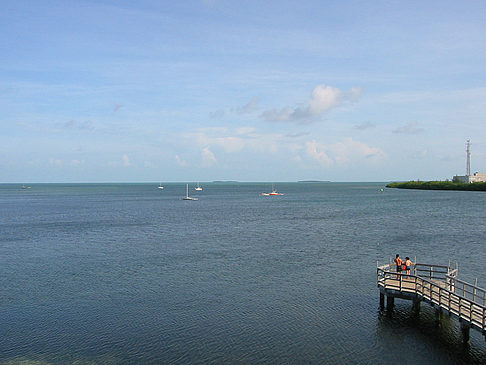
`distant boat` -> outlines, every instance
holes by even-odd
[[[277,192],[276,188],[275,187],[273,183],[272,186],[272,191],[269,193],[261,193],[261,196],[272,196],[285,195],[282,193]]]
[[[160,186],[159,184],[158,189],[159,189],[163,190],[164,188],[160,182]]]
[[[203,189],[199,184],[199,182],[198,182],[196,187],[195,188],[196,191],[202,191]]]
[[[32,187],[23,185],[20,187],[23,189],[29,189]]]
[[[183,198],[183,200],[198,200],[198,198],[190,197],[188,193],[189,189],[188,188],[188,184],[186,184],[186,197]]]

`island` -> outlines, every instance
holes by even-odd
[[[458,182],[446,181],[410,181],[406,182],[396,182],[390,183],[385,186],[388,188],[412,189],[431,190],[449,190],[472,191],[486,191],[486,182],[462,183]]]

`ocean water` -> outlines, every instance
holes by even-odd
[[[459,263],[459,278],[486,287],[486,194],[482,192],[428,191],[386,189],[382,192],[383,183],[280,183],[276,187],[284,196],[262,197],[259,193],[271,190],[271,185],[262,183],[204,183],[202,192],[190,191],[199,201],[183,201],[185,183],[166,184],[164,190],[157,189],[158,184],[33,184],[29,190],[13,184],[0,184],[0,364],[254,364],[392,364],[399,358],[422,364],[486,364],[486,341],[480,332],[471,330],[471,344],[463,345],[457,319],[446,317],[437,325],[433,308],[424,303],[419,314],[414,313],[410,302],[397,299],[393,312],[381,311],[376,283],[376,263],[387,263],[397,252],[423,263]]]

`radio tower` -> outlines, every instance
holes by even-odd
[[[470,176],[470,140],[468,139],[466,143],[466,150],[467,154],[466,165],[466,176]]]

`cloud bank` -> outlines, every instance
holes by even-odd
[[[366,165],[375,165],[384,161],[387,157],[384,150],[350,138],[345,138],[329,144],[314,138],[310,139],[308,134],[304,133],[296,136],[289,136],[282,134],[257,133],[254,128],[239,127],[234,129],[224,128],[209,128],[201,129],[187,137],[200,149],[200,166],[206,168],[217,168],[224,161],[228,161],[228,156],[233,155],[237,159],[243,156],[255,158],[262,155],[270,161],[283,159],[297,164],[296,167],[311,168],[317,165],[327,168],[342,168]],[[198,163],[194,160],[192,164]]]
[[[378,162],[383,160],[386,158],[386,154],[380,149],[375,147],[371,147],[364,143],[357,141],[355,141],[351,138],[347,138],[342,141],[329,145],[325,145],[314,140],[306,142],[305,147],[306,156],[316,161],[321,165],[325,167],[338,166],[347,166],[354,163],[371,162]]]
[[[321,84],[314,88],[314,89],[309,100],[305,106],[293,108],[287,107],[280,109],[273,109],[264,111],[261,116],[265,121],[272,122],[294,122],[304,124],[308,124],[314,122],[320,118],[323,114],[347,101],[356,101],[362,92],[362,89],[354,86],[350,91],[346,92],[334,87]]]

